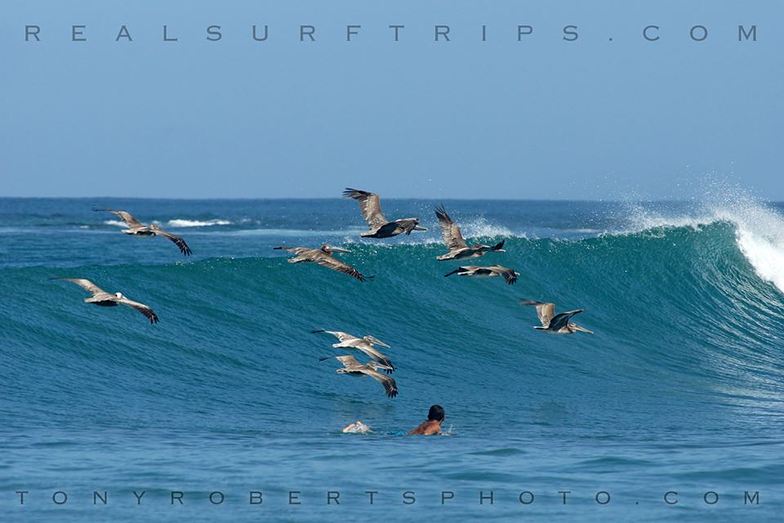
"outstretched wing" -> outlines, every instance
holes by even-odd
[[[105,293],[105,291],[87,279],[77,278],[54,278],[56,279],[70,282],[75,284],[79,286],[85,290],[89,292],[94,296],[98,294]]]
[[[320,329],[318,330],[314,330],[310,332],[315,333],[324,333],[329,334],[334,336],[341,342],[353,339],[358,339],[352,335],[345,332],[339,331],[332,331]]]
[[[532,300],[522,300],[520,304],[535,306],[538,318],[542,326],[548,328],[555,314],[555,307],[554,303],[534,301]]]
[[[158,317],[154,311],[148,306],[142,303],[131,300],[124,297],[116,301],[117,302],[128,306],[133,308],[147,317],[151,324],[155,324],[159,321]]]
[[[365,191],[350,188],[346,188],[343,193],[344,197],[350,198],[358,200],[362,216],[371,228],[378,228],[389,222],[382,213],[380,202],[380,197],[376,194]]]
[[[188,256],[192,254],[191,250],[185,241],[180,237],[176,235],[170,233],[161,229],[158,229],[157,234],[166,238],[175,243],[183,255]]]
[[[308,252],[313,252],[316,250],[304,247],[296,247],[278,246],[272,248],[275,250],[282,250],[298,255]]]
[[[569,311],[555,315],[550,322],[549,328],[553,330],[558,330],[562,328],[567,326],[572,317],[584,311],[581,309],[575,310]]]
[[[459,226],[455,224],[447,213],[443,206],[440,206],[435,209],[435,213],[441,229],[443,239],[446,245],[449,250],[456,250],[467,247],[466,242],[461,233]]]
[[[336,359],[341,362],[341,363],[345,368],[349,368],[361,366],[361,365],[355,357],[350,355],[344,355],[342,356],[336,356]]]
[[[398,391],[395,380],[391,377],[387,375],[382,374],[372,369],[367,368],[363,368],[361,372],[367,375],[380,382],[384,386],[386,393],[390,398],[394,398],[398,393]]]
[[[322,255],[313,260],[316,263],[322,266],[351,276],[360,281],[364,282],[367,278],[355,268],[329,255]]]
[[[103,211],[110,212],[119,218],[127,225],[132,228],[137,227],[143,227],[144,225],[135,218],[132,214],[128,212],[123,210],[105,209],[93,209],[96,211]]]

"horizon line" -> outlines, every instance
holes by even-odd
[[[4,196],[0,195],[0,200],[102,200],[160,200],[183,201],[263,201],[308,200],[348,200],[344,197],[313,197],[291,196],[263,197],[165,197],[143,196]],[[384,200],[442,201],[497,201],[560,202],[611,203],[664,203],[695,202],[708,201],[697,197],[677,198],[629,199],[580,199],[558,198],[519,198],[485,197],[476,198],[460,197],[414,197],[384,196]],[[784,200],[759,199],[758,201],[766,203],[784,203]]]

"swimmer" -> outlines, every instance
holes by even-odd
[[[432,405],[429,410],[427,420],[408,433],[410,435],[436,435],[441,433],[441,426],[445,418],[445,412],[442,406],[438,405]]]

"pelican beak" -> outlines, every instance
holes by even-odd
[[[333,252],[345,253],[349,253],[352,251],[342,248],[336,247],[332,247],[329,249]]]
[[[577,331],[586,333],[590,334],[594,334],[594,332],[588,329],[582,327],[578,325],[575,325],[574,327]]]
[[[414,228],[414,230],[419,231],[427,231],[427,228],[422,227],[418,225],[417,224]]]

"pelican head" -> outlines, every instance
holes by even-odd
[[[114,295],[119,299],[123,299],[124,297],[124,295],[120,292],[116,292]]]
[[[338,253],[349,253],[350,251],[346,249],[331,246],[327,244],[323,244],[321,248],[322,251],[327,254]]]
[[[393,368],[387,365],[381,364],[374,361],[371,361],[366,364],[375,371],[377,371],[381,370],[386,371],[393,370]]]
[[[413,230],[420,231],[427,231],[427,228],[422,227],[419,225],[419,221],[418,218],[415,218],[414,221],[414,225]]]
[[[389,345],[374,337],[375,336],[367,335],[369,336],[364,336],[364,338],[363,339],[369,343],[379,345],[386,348],[391,348]]]

